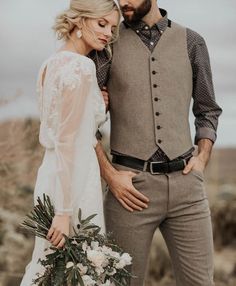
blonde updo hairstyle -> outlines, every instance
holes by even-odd
[[[71,0],[69,9],[66,10],[57,16],[55,24],[53,28],[56,33],[59,40],[66,40],[70,39],[71,34],[76,27],[78,27],[78,23],[81,23],[85,28],[86,26],[85,20],[89,18],[96,19],[101,18],[115,10],[119,11],[119,21],[121,16],[120,10],[113,0]],[[111,43],[115,41],[118,37],[119,29],[119,23],[113,34],[112,38]]]

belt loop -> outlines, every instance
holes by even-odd
[[[143,171],[145,172],[147,169],[148,161],[146,161],[144,162]]]

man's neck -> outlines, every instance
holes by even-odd
[[[153,1],[152,4],[151,10],[149,12],[145,17],[143,17],[142,21],[146,23],[149,27],[151,27],[156,24],[156,23],[162,19],[162,16],[160,11],[155,1]]]

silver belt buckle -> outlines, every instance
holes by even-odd
[[[164,162],[150,162],[150,171],[152,175],[157,175],[164,174],[159,172],[154,172],[153,169],[153,165],[155,164],[159,164]]]

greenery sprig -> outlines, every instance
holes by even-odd
[[[125,268],[131,264],[132,259],[129,254],[124,252],[111,238],[110,235],[100,234],[100,227],[90,221],[97,215],[94,214],[82,220],[82,212],[79,208],[78,215],[78,222],[77,229],[73,228],[74,234],[69,237],[65,235],[65,244],[63,248],[59,249],[52,246],[46,250],[44,259],[40,259],[39,262],[45,269],[43,273],[38,273],[33,282],[39,286],[48,286],[50,285],[59,286],[124,286],[129,284],[127,284],[132,274]],[[43,193],[43,200],[37,197],[37,204],[31,212],[26,217],[21,225],[36,236],[46,239],[47,234],[55,214],[54,208],[48,196]]]

